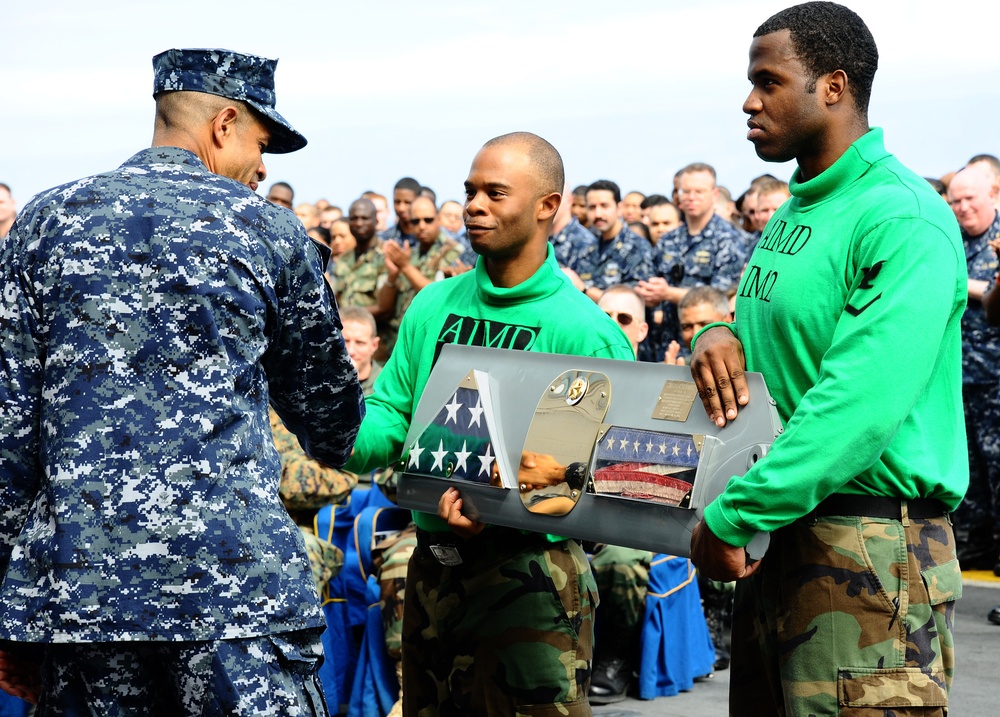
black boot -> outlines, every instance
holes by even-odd
[[[633,666],[638,663],[642,623],[630,626],[616,616],[601,626],[598,632],[589,696],[590,702],[594,704],[607,704],[625,700],[634,676]]]
[[[632,669],[630,660],[622,656],[614,655],[604,659],[595,660],[589,694],[589,701],[593,704],[608,704],[624,700],[627,695],[629,685],[632,679]]]

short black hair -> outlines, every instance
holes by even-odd
[[[394,191],[399,190],[407,190],[412,191],[415,195],[419,195],[421,188],[421,186],[419,182],[411,177],[404,177],[399,179],[394,186]]]
[[[672,203],[669,198],[664,195],[654,193],[645,198],[640,205],[640,209],[647,209],[664,204],[670,204]]]
[[[541,195],[556,193],[561,195],[565,187],[565,175],[562,157],[553,145],[543,138],[530,132],[518,131],[496,137],[485,143],[484,147],[499,146],[514,144],[519,144],[525,147],[530,161],[538,171],[538,187]]]
[[[875,73],[878,66],[878,50],[872,34],[860,16],[848,8],[832,2],[808,2],[782,10],[764,22],[754,33],[754,38],[786,29],[790,31],[791,41],[799,60],[811,75],[812,82],[807,88],[810,92],[815,91],[815,81],[822,75],[842,70],[846,73],[856,108],[866,117]]]
[[[651,239],[648,227],[640,221],[637,221],[628,223],[628,228],[634,233],[648,241],[651,241]]]
[[[936,193],[943,197],[947,198],[947,186],[939,179],[931,177],[925,177],[924,179],[929,183]]]
[[[320,236],[320,240],[325,244],[329,244],[331,240],[331,232],[326,228],[318,225],[308,230],[307,234],[312,235],[312,233],[316,233]]]
[[[294,191],[292,187],[289,183],[282,181],[278,181],[271,184],[269,190],[278,187],[283,187],[287,189],[291,192],[294,198]]]
[[[585,197],[586,193],[588,189],[589,185],[579,185],[574,188],[572,192],[574,196],[581,196]]]
[[[599,179],[588,186],[587,191],[588,193],[592,191],[608,191],[612,192],[616,204],[621,202],[621,194],[619,186],[614,181],[603,179]]]

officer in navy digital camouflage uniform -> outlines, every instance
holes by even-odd
[[[681,225],[661,238],[656,247],[655,272],[637,285],[636,290],[650,308],[649,335],[640,349],[640,360],[661,362],[671,341],[681,339],[677,305],[690,288],[699,285],[708,285],[728,294],[734,293],[747,258],[746,238],[743,232],[715,213],[715,201],[718,195],[715,171],[709,164],[695,163],[684,167],[679,174],[679,201],[685,217]]]
[[[574,285],[596,302],[607,288],[619,284],[631,285],[651,275],[653,270],[653,254],[650,242],[631,231],[621,217],[621,193],[617,184],[609,180],[599,180],[589,185],[587,192],[587,212],[590,226],[598,236],[598,241],[584,249],[580,255],[575,273],[567,273]]]
[[[1,253],[5,289],[0,311],[0,482],[0,651],[0,687],[39,704],[40,715],[327,715],[316,674],[324,624],[301,535],[278,499],[279,462],[270,431],[268,402],[311,455],[337,467],[346,461],[364,411],[359,384],[341,338],[338,312],[322,273],[321,256],[294,215],[253,192],[267,174],[260,153],[297,151],[306,141],[274,110],[274,61],[223,50],[171,50],[153,58],[156,118],[152,145],[111,171],[43,192],[24,209]]]
[[[997,371],[1000,360],[1000,327],[987,324],[982,301],[984,293],[993,283],[998,269],[998,257],[990,243],[1000,239],[1000,215],[995,208],[996,192],[991,177],[981,166],[971,165],[956,174],[948,188],[948,199],[960,225],[969,276],[968,304],[962,318],[963,401],[969,450],[970,486],[954,517],[958,556],[964,569],[991,569],[996,565],[1000,543],[1000,382]]]
[[[568,186],[563,195],[563,199],[554,219],[552,231],[549,240],[552,245],[557,263],[561,266],[576,271],[581,257],[584,251],[598,242],[596,236],[579,222],[572,212],[572,192]]]

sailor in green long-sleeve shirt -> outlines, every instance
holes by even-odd
[[[961,595],[961,579],[948,512],[958,504],[969,482],[961,397],[961,318],[966,299],[965,259],[955,218],[930,185],[884,150],[882,130],[868,126],[867,106],[878,55],[872,36],[858,15],[834,3],[806,3],[778,13],[756,30],[750,51],[751,92],[743,107],[758,156],[769,161],[797,160],[788,200],[770,219],[749,261],[737,293],[736,324],[707,326],[695,340],[692,371],[709,414],[722,427],[750,400],[742,371],[762,372],[786,428],[767,454],[743,476],[732,478],[721,496],[708,507],[692,538],[692,558],[707,577],[738,581],[732,643],[731,714],[837,714],[845,708],[926,707],[928,714],[944,714],[955,663],[951,631],[954,601]],[[743,548],[757,530],[771,533],[771,544],[762,561],[749,563]]]
[[[474,522],[463,516],[458,491],[451,487],[440,500],[438,515],[415,513],[419,543],[408,565],[402,639],[403,714],[560,714],[576,717],[591,714],[587,698],[593,643],[592,613],[597,591],[587,559],[578,542]],[[360,472],[398,459],[411,419],[441,346],[451,343],[631,360],[634,354],[624,333],[562,274],[547,238],[564,184],[562,160],[549,142],[527,132],[491,139],[476,156],[466,183],[465,219],[471,245],[480,257],[473,271],[426,286],[417,294],[400,324],[399,341],[374,388],[349,467]],[[441,559],[435,550],[446,543],[462,562]],[[457,409],[462,420],[473,420],[468,406]]]

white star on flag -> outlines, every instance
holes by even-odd
[[[443,444],[443,440],[439,442],[439,449],[436,451],[432,451],[431,455],[435,458],[430,470],[432,471],[436,468],[444,469],[444,458],[448,455],[449,451],[445,450]]]
[[[492,466],[494,458],[491,452],[491,445],[487,443],[486,451],[484,455],[478,457],[481,463],[480,471],[478,475],[486,474],[487,476],[491,475]]]
[[[420,447],[418,441],[416,440],[411,448],[407,467],[415,467],[419,470],[419,459],[421,454],[424,450],[424,448]]]
[[[469,409],[471,416],[469,424],[470,429],[473,425],[480,426],[481,417],[484,410],[481,405],[481,399],[477,398],[477,402],[476,406]]]
[[[445,406],[448,414],[445,423],[446,426],[448,422],[455,422],[457,425],[457,412],[463,405],[457,401],[457,392],[453,397],[452,402]]]
[[[462,450],[455,453],[457,463],[456,468],[468,473],[467,458],[473,454],[467,450],[467,441],[463,440]]]

